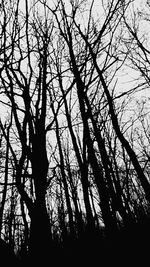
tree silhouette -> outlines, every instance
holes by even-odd
[[[150,188],[149,177],[149,128],[148,123],[149,117],[148,98],[144,101],[139,99],[131,110],[130,102],[134,101],[139,91],[143,91],[149,85],[148,68],[149,58],[148,39],[142,43],[142,33],[137,27],[141,17],[148,23],[147,17],[135,10],[131,0],[123,1],[116,0],[106,1],[57,1],[53,4],[46,0],[42,1],[15,0],[2,3],[0,7],[1,18],[0,27],[0,81],[1,105],[4,111],[0,121],[1,146],[0,161],[0,196],[1,200],[0,213],[0,232],[1,236],[17,254],[20,260],[28,264],[31,260],[43,263],[55,261],[56,265],[62,262],[71,261],[75,254],[81,257],[81,262],[85,264],[85,259],[92,263],[97,261],[101,250],[101,260],[109,264],[108,254],[112,262],[116,262],[116,250],[124,259],[126,254],[134,260],[130,251],[140,251],[138,246],[142,241],[143,249],[140,254],[145,257],[146,248],[142,234],[148,236]],[[129,68],[140,74],[138,80],[134,78],[131,82],[122,81],[124,73],[126,78],[130,78]],[[79,259],[74,259],[77,264]]]

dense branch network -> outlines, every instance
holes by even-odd
[[[79,241],[83,242],[86,250],[86,238],[92,237],[94,243],[98,236],[103,241],[104,237],[111,238],[118,236],[119,229],[127,229],[149,216],[150,189],[149,174],[149,111],[148,104],[149,98],[144,95],[149,85],[149,39],[141,32],[140,23],[144,20],[149,23],[144,13],[140,13],[132,0],[122,1],[118,0],[104,1],[66,1],[60,0],[53,4],[48,1],[30,1],[14,0],[1,3],[0,9],[0,43],[1,47],[0,56],[0,102],[4,111],[0,123],[0,196],[1,200],[0,213],[0,233],[9,239],[11,246],[20,253],[21,257],[37,258],[48,260],[49,256],[49,250],[53,251],[56,244],[64,248],[69,244],[74,244]],[[141,100],[137,100],[139,92],[143,92]]]

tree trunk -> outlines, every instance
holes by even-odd
[[[120,141],[122,145],[126,150],[129,156],[132,163],[137,174],[137,176],[145,192],[146,197],[149,202],[150,202],[150,184],[147,179],[140,165],[136,155],[134,151],[130,145],[128,141],[124,136],[120,129],[118,121],[117,116],[115,113],[113,102],[112,98],[109,92],[108,88],[101,71],[98,66],[96,59],[92,51],[93,61],[95,66],[98,73],[100,77],[101,82],[103,86],[105,94],[106,95],[109,107],[109,110],[113,127],[116,133],[116,134]]]
[[[104,179],[103,174],[99,165],[96,158],[95,153],[93,146],[93,142],[90,135],[90,132],[88,124],[86,111],[85,108],[85,101],[84,92],[85,86],[80,76],[80,73],[77,66],[76,62],[72,45],[71,33],[69,31],[68,34],[70,39],[69,42],[69,48],[72,65],[72,70],[76,80],[78,98],[80,109],[82,119],[84,128],[84,136],[88,150],[88,153],[89,161],[91,165],[93,172],[93,173],[98,190],[100,199],[100,204],[102,212],[103,219],[105,224],[107,234],[110,235],[115,232],[117,228],[115,220],[112,215],[110,208],[108,191]]]
[[[50,223],[47,211],[45,198],[47,182],[48,162],[46,148],[46,138],[44,129],[44,125],[39,122],[39,126],[37,123],[36,133],[32,141],[33,142],[32,149],[33,149],[32,156],[32,176],[34,181],[35,195],[35,201],[32,206],[30,213],[31,222],[30,231],[30,255],[35,259],[47,261],[49,254],[51,251],[52,241]]]
[[[89,197],[88,187],[89,189],[88,182],[88,172],[87,163],[84,159],[83,161],[77,144],[77,143],[75,135],[73,129],[71,121],[71,118],[69,112],[66,98],[64,93],[62,84],[60,79],[60,85],[63,96],[65,108],[68,125],[68,126],[72,140],[72,141],[77,159],[79,166],[81,174],[81,181],[83,190],[83,194],[85,207],[86,212],[87,220],[88,225],[90,225],[94,223],[91,207]],[[90,227],[91,229],[91,226]]]
[[[112,124],[117,136],[120,141],[122,145],[126,150],[137,174],[137,176],[144,190],[147,199],[150,203],[150,184],[143,171],[140,165],[136,155],[134,151],[130,145],[128,141],[124,136],[120,129],[116,113],[115,112],[114,104],[107,85],[104,78],[103,73],[99,67],[98,63],[97,62],[97,55],[93,50],[92,46],[88,41],[87,37],[84,35],[80,29],[80,27],[76,25],[77,26],[80,33],[86,44],[89,49],[89,53],[90,53],[93,60],[93,63],[98,74],[106,96],[109,108],[109,112],[111,117]],[[72,62],[74,68],[74,72],[79,76],[78,74],[78,70],[76,66],[75,60],[73,57],[73,49],[70,44],[69,48],[70,48],[71,59],[73,59]],[[77,76],[75,74],[75,76],[78,80]],[[69,31],[69,36],[71,35]]]
[[[51,232],[49,220],[46,208],[45,201],[36,201],[34,204],[33,208],[32,213],[30,213],[31,220],[30,231],[29,251],[29,252],[31,259],[41,263],[43,262],[47,263],[46,262],[51,255],[52,257],[52,247]]]
[[[5,168],[4,183],[3,192],[1,204],[0,211],[0,236],[1,238],[2,225],[3,227],[2,223],[4,208],[6,200],[7,189],[8,175],[8,168],[9,152],[9,127],[7,130],[7,134],[6,149],[6,154],[5,158],[6,156],[5,163]]]
[[[56,127],[56,135],[59,152],[60,162],[60,167],[62,179],[63,184],[64,188],[65,195],[67,208],[68,212],[69,220],[70,233],[71,237],[74,237],[75,235],[74,227],[73,216],[72,210],[71,203],[70,199],[68,186],[65,171],[65,166],[63,153],[61,141],[59,130],[59,126],[58,121],[54,108],[53,103],[52,106],[52,110],[54,115]]]
[[[78,232],[78,236],[82,236],[81,235],[83,232],[83,221],[82,216],[79,209],[78,204],[78,198],[77,189],[75,185],[73,183],[72,175],[69,162],[67,163],[67,167],[68,175],[71,189],[73,204],[74,202],[75,212],[75,218],[77,227],[76,232]]]

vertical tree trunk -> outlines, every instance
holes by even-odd
[[[87,38],[82,32],[79,26],[76,25],[80,33],[88,48],[92,58],[93,62],[93,63],[98,74],[106,96],[109,108],[109,112],[111,117],[112,124],[117,136],[120,141],[122,145],[126,150],[137,174],[137,176],[144,190],[147,199],[150,203],[150,184],[145,175],[140,165],[136,155],[134,151],[130,145],[128,141],[124,136],[120,129],[116,113],[115,112],[114,104],[107,85],[104,78],[103,73],[99,67],[98,63],[97,62],[97,55],[93,50],[92,46],[89,42]],[[78,71],[76,66],[75,59],[73,59],[73,50],[71,46],[71,44],[69,47],[73,65],[75,67],[74,70],[77,75],[78,75]],[[68,34],[71,40],[71,34],[69,31]],[[102,32],[100,32],[100,36],[98,37],[101,37]]]
[[[69,193],[68,186],[66,178],[65,170],[65,166],[63,153],[61,141],[59,129],[59,125],[58,121],[53,104],[51,104],[52,111],[54,115],[56,127],[56,135],[58,147],[60,160],[60,168],[61,172],[62,180],[64,187],[65,196],[69,219],[70,235],[72,237],[76,236],[75,235],[74,227],[73,216],[71,204]],[[52,100],[51,102],[53,103]]]
[[[9,133],[10,127],[8,127],[7,132],[6,148],[5,164],[4,180],[4,183],[3,192],[1,204],[0,211],[0,236],[1,238],[2,230],[2,223],[4,208],[6,201],[7,188],[8,176],[8,170],[9,154]]]
[[[22,259],[25,259],[27,257],[27,253],[29,244],[29,227],[28,222],[26,216],[24,205],[24,202],[22,198],[20,198],[20,203],[22,216],[24,225],[24,235],[22,240],[21,249],[21,255]]]
[[[120,193],[122,193],[120,189],[117,185],[116,181],[114,177],[114,171],[112,167],[112,165],[109,159],[109,158],[105,145],[104,140],[101,135],[100,131],[97,126],[93,116],[92,114],[92,110],[88,99],[86,94],[84,94],[86,103],[88,108],[88,112],[90,119],[91,119],[95,135],[98,145],[99,150],[101,157],[102,163],[105,171],[106,181],[107,185],[108,183],[108,189],[111,199],[111,203],[112,209],[114,212],[114,216],[117,210],[118,211],[119,211],[126,225],[129,221],[131,219],[129,214],[125,212],[127,211],[126,210],[123,205],[121,196],[122,194]]]
[[[110,94],[106,83],[102,73],[97,63],[96,58],[92,50],[92,55],[94,64],[98,73],[102,84],[104,89],[105,95],[106,95],[109,107],[110,114],[113,127],[116,133],[118,138],[120,141],[122,145],[126,150],[129,156],[132,163],[137,174],[137,176],[145,192],[146,197],[149,202],[150,202],[150,184],[147,179],[140,165],[136,155],[134,151],[130,145],[128,141],[124,136],[120,129],[118,121],[117,116],[115,113],[115,111],[112,98]]]
[[[84,131],[86,143],[88,149],[88,153],[89,161],[91,165],[93,172],[93,173],[98,190],[100,199],[100,204],[105,225],[106,229],[106,232],[110,235],[117,230],[117,226],[116,223],[115,218],[113,218],[111,210],[110,211],[109,195],[106,183],[104,180],[103,174],[99,165],[96,158],[95,153],[93,146],[93,142],[90,135],[90,132],[87,119],[87,115],[85,109],[84,85],[80,76],[74,55],[72,44],[72,41],[70,31],[68,34],[70,38],[69,47],[70,55],[72,63],[73,73],[76,79],[77,91],[80,109],[82,119],[84,128]]]
[[[46,208],[45,203],[44,201],[36,201],[33,207],[32,213],[30,213],[31,220],[30,231],[29,251],[31,259],[41,263],[46,263],[46,262],[53,253],[52,248],[51,232],[49,220]]]
[[[67,166],[68,175],[69,179],[71,188],[72,196],[73,201],[75,209],[75,218],[77,227],[76,232],[78,233],[78,237],[79,235],[80,237],[83,232],[83,223],[82,216],[79,209],[78,205],[78,201],[77,188],[75,188],[75,185],[73,183],[72,175],[69,162],[68,161]]]
[[[66,223],[65,213],[64,206],[63,190],[62,187],[62,181],[59,182],[59,186],[60,190],[59,193],[57,192],[58,209],[58,216],[59,224],[61,232],[62,243],[63,241],[64,243],[67,239],[68,235]]]
[[[58,122],[56,118],[56,131],[57,141],[59,149],[60,161],[60,166],[62,178],[62,180],[64,187],[66,201],[67,207],[68,212],[69,220],[70,231],[71,237],[74,237],[75,234],[74,229],[73,215],[71,205],[69,193],[68,186],[66,178],[65,170],[65,166],[63,156],[61,141],[60,139],[59,132]]]
[[[88,168],[87,163],[84,159],[83,161],[77,144],[77,143],[75,135],[73,129],[71,119],[69,112],[66,98],[64,92],[61,80],[60,78],[60,86],[63,96],[64,103],[65,107],[67,122],[68,122],[68,126],[72,140],[76,156],[79,166],[81,174],[81,181],[83,190],[83,194],[85,207],[87,219],[87,224],[92,226],[90,226],[90,228],[93,228],[92,224],[93,225],[94,223],[93,216],[90,203],[89,196],[88,187],[89,189],[88,182]]]
[[[47,211],[45,198],[47,181],[48,163],[46,148],[46,139],[45,132],[40,122],[36,129],[36,133],[33,140],[32,165],[32,175],[34,180],[35,194],[36,199],[34,203],[30,212],[31,223],[30,230],[30,245],[31,253],[32,257],[38,258],[42,260],[42,258],[45,262],[50,253],[53,253],[49,250],[51,249],[52,241],[50,223]]]

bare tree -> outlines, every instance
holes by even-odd
[[[49,45],[51,41],[51,36],[53,28],[52,20],[49,19],[45,8],[43,5],[43,11],[46,12],[44,19],[40,19],[39,12],[33,9],[32,20],[30,20],[30,10],[28,1],[25,1],[25,16],[19,13],[21,1],[15,1],[11,11],[11,24],[6,25],[6,30],[4,27],[4,52],[2,55],[3,65],[3,69],[1,73],[1,79],[2,89],[7,97],[12,108],[12,122],[17,132],[17,138],[20,148],[19,154],[14,153],[16,150],[6,135],[8,142],[7,146],[11,151],[13,157],[15,168],[15,179],[17,188],[28,209],[31,221],[30,232],[30,246],[31,254],[36,255],[38,250],[41,256],[42,252],[46,256],[47,243],[50,243],[51,233],[49,221],[46,208],[45,198],[47,183],[48,161],[46,147],[46,123],[47,107],[48,65]],[[6,14],[9,10],[9,6],[3,5],[4,20],[8,18]],[[27,184],[33,184],[33,191],[28,192]],[[37,235],[39,241],[37,245]]]
[[[1,40],[0,64],[1,102],[7,111],[11,123],[5,123],[5,116],[1,120],[0,127],[6,147],[4,153],[7,157],[3,162],[4,169],[2,176],[2,203],[0,219],[4,218],[6,222],[4,230],[12,243],[19,236],[17,243],[23,256],[23,250],[33,258],[43,262],[54,257],[54,241],[64,248],[69,240],[75,244],[79,253],[78,240],[82,241],[79,247],[87,254],[91,250],[94,254],[94,240],[101,236],[102,241],[104,236],[113,238],[123,226],[129,227],[143,216],[147,215],[150,193],[150,187],[148,177],[148,152],[142,138],[135,142],[135,138],[140,132],[133,127],[141,122],[143,136],[147,136],[147,144],[150,140],[147,134],[148,128],[143,122],[142,117],[147,118],[143,111],[130,120],[129,102],[136,92],[147,85],[149,81],[148,74],[146,67],[149,51],[139,39],[136,27],[136,17],[134,23],[134,27],[128,22],[129,10],[133,0],[122,1],[116,0],[106,1],[65,1],[61,0],[51,4],[47,1],[24,1],[24,7],[21,11],[21,0],[14,0],[13,3],[1,3]],[[120,78],[129,61],[133,69],[141,73],[142,83],[138,86],[133,83],[128,88],[123,87]],[[93,238],[92,245],[89,250],[87,241],[89,237]],[[7,198],[9,205],[5,206]],[[124,31],[127,38],[123,38]],[[7,170],[11,164],[10,172]]]

